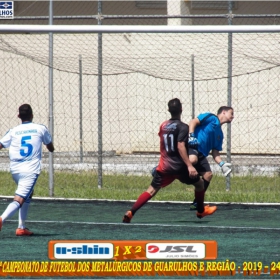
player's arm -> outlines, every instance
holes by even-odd
[[[9,148],[11,143],[12,137],[11,138],[12,129],[10,129],[0,140],[0,149]]]
[[[52,137],[50,133],[46,127],[47,126],[42,125],[43,129],[43,134],[42,141],[44,145],[45,145],[49,152],[53,152],[55,149],[52,141]]]
[[[212,155],[215,162],[220,166],[222,171],[224,175],[224,176],[228,176],[231,172],[232,171],[231,164],[232,163],[227,163],[223,161],[220,155],[220,152],[217,150],[213,149],[212,151]]]
[[[220,152],[217,150],[213,149],[212,151],[212,155],[215,162],[218,164],[221,162],[222,162],[222,157],[221,159]]]
[[[189,147],[194,148],[192,149],[197,149],[199,142],[198,144],[198,139],[196,138],[194,133],[195,129],[199,124],[200,126],[200,122],[198,118],[195,118],[191,120],[189,124],[189,136],[188,143]]]
[[[198,118],[194,118],[190,121],[189,126],[189,134],[194,133],[196,127],[200,125],[200,120]]]
[[[186,143],[184,142],[178,142],[177,147],[180,155],[187,167],[189,172],[190,177],[193,178],[198,176],[198,174],[196,170],[191,163],[189,159],[186,147]]]
[[[50,143],[46,145],[47,149],[51,152],[53,152],[55,150],[54,147],[53,143],[51,141]]]

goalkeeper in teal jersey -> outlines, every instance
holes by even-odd
[[[227,106],[223,106],[218,109],[217,115],[208,112],[199,114],[196,118],[192,119],[189,124],[189,129],[188,152],[190,161],[202,177],[204,181],[204,186],[205,192],[209,186],[211,180],[213,175],[208,161],[207,157],[211,151],[211,153],[214,160],[220,166],[224,176],[228,176],[231,171],[231,164],[225,162],[221,159],[220,152],[222,150],[223,138],[224,138],[223,133],[221,126],[226,123],[231,123],[234,117],[234,111],[232,107]],[[194,200],[190,207],[190,210],[196,210],[196,200]]]

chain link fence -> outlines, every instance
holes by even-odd
[[[220,106],[229,104],[235,108],[235,118],[229,131],[225,124],[224,158],[230,156],[234,167],[232,183],[234,186],[234,176],[278,176],[280,163],[279,104],[280,94],[279,69],[279,33],[236,33],[232,34],[222,33],[155,34],[125,33],[111,34],[53,34],[53,59],[52,63],[53,77],[53,134],[56,150],[53,161],[54,173],[66,173],[55,185],[69,185],[67,173],[118,174],[131,175],[146,176],[159,159],[159,140],[157,134],[160,123],[169,117],[167,101],[177,96],[184,103],[182,121],[188,123],[193,116],[205,111],[216,113]],[[54,1],[52,11],[48,2],[15,2],[15,16],[13,20],[3,20],[3,24],[48,24],[51,15],[54,24],[77,25],[266,25],[277,24],[280,16],[280,6],[277,1],[267,2],[264,9],[262,2],[216,1],[78,1]],[[34,111],[34,122],[48,124],[50,120],[49,107],[50,75],[50,34],[25,34],[1,33],[0,38],[0,62],[2,73],[0,77],[2,97],[0,105],[1,123],[0,131],[2,135],[10,128],[18,124],[17,109],[21,103],[30,103]],[[3,171],[8,171],[7,150],[0,153],[0,166]],[[93,182],[89,175],[87,185],[101,186],[102,182]],[[48,169],[48,153],[44,150],[44,168]],[[214,172],[219,174],[219,168],[209,158]]]

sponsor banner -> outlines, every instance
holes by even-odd
[[[51,240],[48,245],[48,256],[50,260],[70,259],[74,260],[85,259],[120,260],[139,260],[160,259],[173,260],[180,259],[178,260],[188,259],[213,260],[217,258],[217,241],[194,241],[180,240],[176,241],[172,240],[141,240],[137,241],[133,240],[123,240],[119,241],[113,240],[102,241],[96,240]]]
[[[222,261],[217,259],[217,242],[213,241],[161,240],[145,240],[141,241],[133,240],[120,240],[122,241],[110,240],[103,241],[95,240],[54,240],[49,242],[48,247],[48,255],[50,260],[46,261],[0,261],[0,277],[9,277],[7,278],[20,277],[80,277],[92,278],[103,277],[170,277],[174,276],[178,277],[195,277],[212,276],[231,277],[242,274],[244,276],[259,276],[263,273],[278,276],[280,266],[280,262],[274,262],[269,265],[265,265],[261,262],[245,262],[239,264],[229,260]]]
[[[0,19],[13,19],[14,17],[14,2],[12,1],[0,1]]]
[[[204,259],[205,257],[205,251],[206,247],[204,243],[192,243],[188,242],[174,243],[168,242],[170,243],[150,243],[146,244],[146,257],[149,259]]]
[[[74,260],[83,259],[112,259],[113,257],[113,244],[109,243],[85,242],[80,243],[72,242],[68,241],[70,242],[64,243],[59,242],[54,244],[53,250],[54,258],[57,259],[76,259]]]

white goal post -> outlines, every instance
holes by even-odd
[[[217,25],[195,26],[191,25],[179,26],[165,26],[151,25],[147,26],[143,25],[106,25],[72,25],[74,26],[68,25],[0,25],[0,32],[34,32],[47,33],[51,32],[58,33],[103,33],[259,33],[266,32],[264,33],[279,32],[280,30],[280,25],[240,25],[236,26],[232,25],[223,25],[225,26]]]

